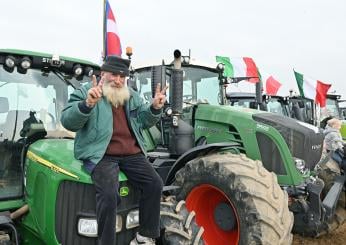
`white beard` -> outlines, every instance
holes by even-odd
[[[125,86],[124,86],[121,88],[114,87],[110,86],[110,82],[106,81],[105,81],[102,87],[103,93],[103,97],[104,95],[107,99],[114,107],[123,106],[126,100],[127,101],[128,100],[130,96],[129,89]]]

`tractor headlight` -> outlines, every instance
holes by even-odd
[[[129,229],[139,226],[139,210],[134,210],[130,212],[129,212],[126,219],[126,229]]]
[[[27,69],[31,67],[31,62],[30,58],[26,57],[23,57],[20,64],[23,69]]]
[[[77,64],[75,66],[74,64],[73,70],[73,74],[74,72],[75,76],[79,76],[83,73],[83,69],[81,65]]]
[[[97,237],[98,228],[98,224],[97,223],[96,218],[79,218],[78,223],[78,234],[88,237]],[[117,215],[116,218],[116,223],[115,230],[116,232],[120,232],[122,228],[122,219],[120,215]]]
[[[13,72],[16,62],[16,61],[15,57],[11,56],[7,56],[5,59],[4,65],[3,68],[8,72]]]
[[[5,63],[7,67],[12,68],[15,66],[15,58],[12,56],[7,56],[5,60]]]
[[[97,237],[97,233],[98,227],[96,219],[88,218],[80,218],[78,221],[78,234],[89,237]]]
[[[92,76],[94,72],[93,68],[89,67],[86,67],[85,70],[85,75],[89,77],[91,77]]]
[[[219,72],[223,72],[225,68],[225,65],[222,63],[218,63],[217,67],[216,68]]]

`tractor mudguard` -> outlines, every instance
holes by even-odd
[[[216,143],[203,145],[195,147],[186,152],[178,158],[170,170],[165,181],[165,185],[169,185],[173,182],[175,177],[175,173],[180,169],[185,166],[185,164],[191,160],[196,158],[197,156],[201,156],[205,155],[227,148],[232,148],[236,149],[240,145],[237,143],[222,142],[224,143]]]

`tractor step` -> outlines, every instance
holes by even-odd
[[[326,215],[327,219],[331,218],[333,216],[339,197],[344,185],[346,179],[346,175],[340,175],[342,176],[337,176],[333,185],[327,194],[323,201],[323,205],[326,211]]]

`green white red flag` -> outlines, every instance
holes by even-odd
[[[315,103],[320,105],[320,107],[325,107],[326,105],[326,101],[327,93],[329,89],[331,86],[331,84],[327,84],[317,80],[307,77],[304,75],[295,71],[294,72],[294,73],[300,93],[301,96],[312,99],[316,102]]]
[[[246,57],[232,58],[220,56],[216,56],[216,62],[223,63],[225,66],[224,72],[224,76],[233,78],[237,78],[241,77],[245,78],[248,77],[247,81],[254,83],[260,82],[259,81],[259,75],[257,67],[255,63],[252,58]]]

